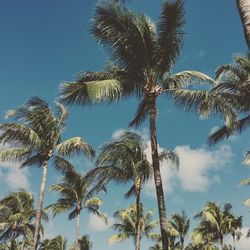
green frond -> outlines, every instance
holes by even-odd
[[[148,233],[147,236],[147,238],[151,240],[159,242],[157,241],[159,241],[161,237],[160,234],[156,233]]]
[[[93,80],[88,80],[88,76],[92,73],[86,73],[86,75],[83,75],[80,79],[75,82],[71,82],[65,83],[60,86],[60,100],[68,104],[87,105],[98,103],[106,102],[110,102],[118,100],[122,97],[122,85],[118,80],[114,79],[101,79]]]
[[[149,114],[149,102],[148,97],[144,97],[144,98],[139,104],[136,112],[135,117],[129,124],[129,127],[139,127],[143,121],[145,121]]]
[[[24,125],[15,123],[2,123],[4,124],[0,124],[0,133],[1,131],[0,137],[0,141],[3,145],[7,143],[12,146],[19,147],[39,148],[41,145],[41,141],[39,137],[34,130]]]
[[[158,41],[159,47],[157,53],[158,64],[157,65],[157,70],[160,74],[161,78],[164,73],[169,71],[176,61],[179,55],[180,55],[183,36],[183,32],[184,20],[184,4],[182,0],[177,0],[173,2],[164,1],[163,5],[163,9],[161,14],[160,19],[157,25],[158,37]]]
[[[92,147],[84,141],[84,139],[80,137],[73,137],[75,138],[71,138],[59,144],[55,147],[55,150],[62,156],[68,156],[68,157],[81,153],[85,154],[89,158],[94,156],[95,153]]]
[[[52,159],[53,165],[57,171],[59,171],[61,173],[65,173],[69,171],[74,171],[75,168],[74,167],[70,162],[63,158],[58,156],[53,156]]]
[[[86,207],[92,207],[99,208],[100,205],[101,207],[102,201],[101,199],[97,197],[94,197],[90,199],[85,202],[84,205]]]
[[[102,1],[97,5],[94,16],[91,28],[91,32],[98,42],[108,49],[112,60],[117,64],[126,69],[128,69],[134,72],[140,72],[144,69],[151,67],[154,61],[153,53],[155,45],[154,34],[154,29],[148,18],[143,15],[137,15],[125,8],[124,6],[112,1]]]
[[[212,86],[216,86],[216,84],[214,80],[210,77],[205,74],[202,73],[197,71],[183,71],[170,76],[163,80],[163,89],[167,89],[165,90],[172,89],[183,88],[188,86],[191,85],[195,86],[198,84],[202,85],[206,83],[208,83],[212,85]]]
[[[164,160],[170,161],[171,163],[177,167],[178,170],[180,164],[179,159],[179,157],[177,153],[172,150],[166,151],[168,150],[165,150],[159,154],[159,158],[158,158],[160,162]]]
[[[35,154],[37,155],[30,156],[23,162],[22,163],[20,166],[20,168],[29,167],[31,166],[42,167],[42,158],[41,154]]]
[[[55,102],[57,109],[57,115],[59,126],[63,127],[64,126],[69,114],[69,112],[67,108],[59,102]]]
[[[20,163],[30,156],[31,152],[30,148],[9,148],[11,149],[7,149],[0,151],[0,160],[4,162],[20,162]]]
[[[129,239],[130,235],[129,235],[125,233],[117,233],[119,234],[115,234],[108,239],[108,243],[111,244],[117,243],[118,242],[125,241]]]
[[[245,154],[245,158],[243,163],[246,165],[249,165],[250,167],[250,151],[247,151]]]

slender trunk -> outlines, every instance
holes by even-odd
[[[184,237],[181,237],[181,250],[184,250]]]
[[[235,235],[233,233],[233,250],[236,250],[236,244]]]
[[[237,5],[240,15],[241,20],[244,30],[245,39],[249,50],[250,50],[250,2],[247,0],[237,0]]]
[[[24,235],[23,238],[20,250],[24,250],[25,246],[26,235]]]
[[[159,216],[160,220],[160,224],[162,243],[163,250],[168,250],[168,244],[169,246],[168,237],[166,213],[163,189],[159,163],[159,159],[157,145],[156,123],[156,96],[153,94],[151,94],[149,102],[150,108],[149,112],[150,116],[150,134],[151,144],[152,156],[152,160],[154,175],[154,179],[156,191],[158,206]]]
[[[46,184],[47,172],[47,161],[44,161],[42,165],[42,182],[41,182],[39,198],[38,202],[38,206],[36,214],[35,230],[33,244],[32,250],[36,250],[38,245],[39,234],[40,232],[41,220],[43,203],[45,188]]]
[[[136,188],[136,239],[135,250],[140,250],[141,233],[140,224],[140,219],[141,215],[140,212],[140,199],[141,185],[139,180],[138,188]]]
[[[76,249],[79,250],[79,246],[80,232],[80,208],[78,205],[77,210],[76,225],[76,244],[75,242],[76,246]]]
[[[221,236],[220,240],[221,246],[221,250],[225,249],[224,248],[224,243],[223,236]]]

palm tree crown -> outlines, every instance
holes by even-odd
[[[135,244],[136,240],[136,217],[137,215],[136,210],[136,206],[137,205],[133,204],[126,209],[122,209],[115,212],[114,217],[116,219],[116,223],[113,224],[112,228],[117,231],[119,232],[109,238],[109,243],[112,244],[118,242],[127,240],[131,238],[134,242]],[[159,222],[156,220],[152,220],[152,218],[153,210],[149,210],[148,212],[144,214],[144,209],[142,204],[141,203],[140,208],[141,209],[140,216],[141,214],[139,226],[140,225],[141,237],[146,237],[150,239],[157,240],[159,239],[159,234],[152,232],[158,224]]]
[[[37,215],[35,230],[33,250],[37,248],[42,209],[47,175],[47,162],[51,159],[56,169],[62,172],[67,171],[71,165],[63,157],[69,157],[75,154],[83,152],[86,156],[90,157],[94,155],[94,151],[91,146],[86,143],[81,137],[75,137],[62,142],[61,137],[66,120],[68,116],[68,111],[62,104],[56,103],[57,110],[54,114],[46,102],[37,97],[32,97],[22,106],[7,112],[6,117],[15,119],[17,122],[12,122],[0,124],[0,141],[3,145],[8,144],[8,148],[1,151],[0,154],[0,159],[3,161],[16,161],[20,163],[20,167],[33,166],[42,167],[43,172],[38,204]]]
[[[51,209],[53,216],[59,215],[57,214],[68,212],[68,219],[71,220],[76,218],[77,225],[76,228],[76,245],[79,245],[78,242],[80,238],[80,215],[82,210],[86,210],[91,213],[93,213],[105,220],[105,216],[98,210],[102,202],[100,198],[93,196],[95,190],[91,188],[91,182],[86,178],[75,170],[69,170],[64,176],[61,182],[57,184],[50,186],[50,191],[57,192],[60,197],[57,202],[48,206],[47,209]]]

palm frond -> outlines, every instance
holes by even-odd
[[[66,156],[71,157],[69,156],[75,155],[81,153],[85,154],[89,158],[94,156],[95,153],[92,147],[84,141],[84,139],[80,137],[73,137],[75,138],[71,138],[59,144],[55,147],[55,150],[62,156]]]
[[[65,173],[69,171],[73,171],[74,169],[74,167],[70,162],[63,158],[58,156],[53,156],[52,159],[52,163],[56,170],[62,173]]]
[[[143,121],[145,121],[148,116],[149,112],[149,106],[148,97],[144,97],[144,98],[139,104],[136,112],[135,117],[129,124],[129,127],[139,127]]]
[[[16,162],[20,162],[20,163],[26,159],[30,156],[31,152],[30,148],[11,148],[7,149],[0,151],[0,160],[3,161],[12,162],[10,161]]]
[[[162,77],[164,73],[169,71],[173,65],[180,54],[183,36],[183,32],[184,18],[184,8],[182,0],[177,0],[173,2],[164,1],[163,6],[163,10],[161,14],[160,19],[157,25],[158,36],[158,40],[159,48],[157,52],[157,56],[156,56],[158,60],[157,69],[161,76]]]
[[[118,242],[125,241],[129,239],[129,235],[125,233],[117,233],[119,234],[115,234],[108,239],[108,243],[111,244],[117,243]]]
[[[216,86],[216,84],[214,80],[210,77],[200,72],[196,71],[183,71],[167,77],[163,80],[163,92],[165,88],[167,92],[168,89],[174,89],[188,87],[186,86],[192,85],[194,86],[198,84],[202,85],[206,83],[208,83],[212,85],[212,86]]]

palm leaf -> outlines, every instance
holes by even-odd
[[[75,138],[71,138],[59,144],[55,147],[55,150],[62,156],[67,156],[69,157],[76,154],[82,153],[86,155],[88,157],[93,157],[94,155],[94,151],[92,147],[88,144],[80,137],[73,137]]]

